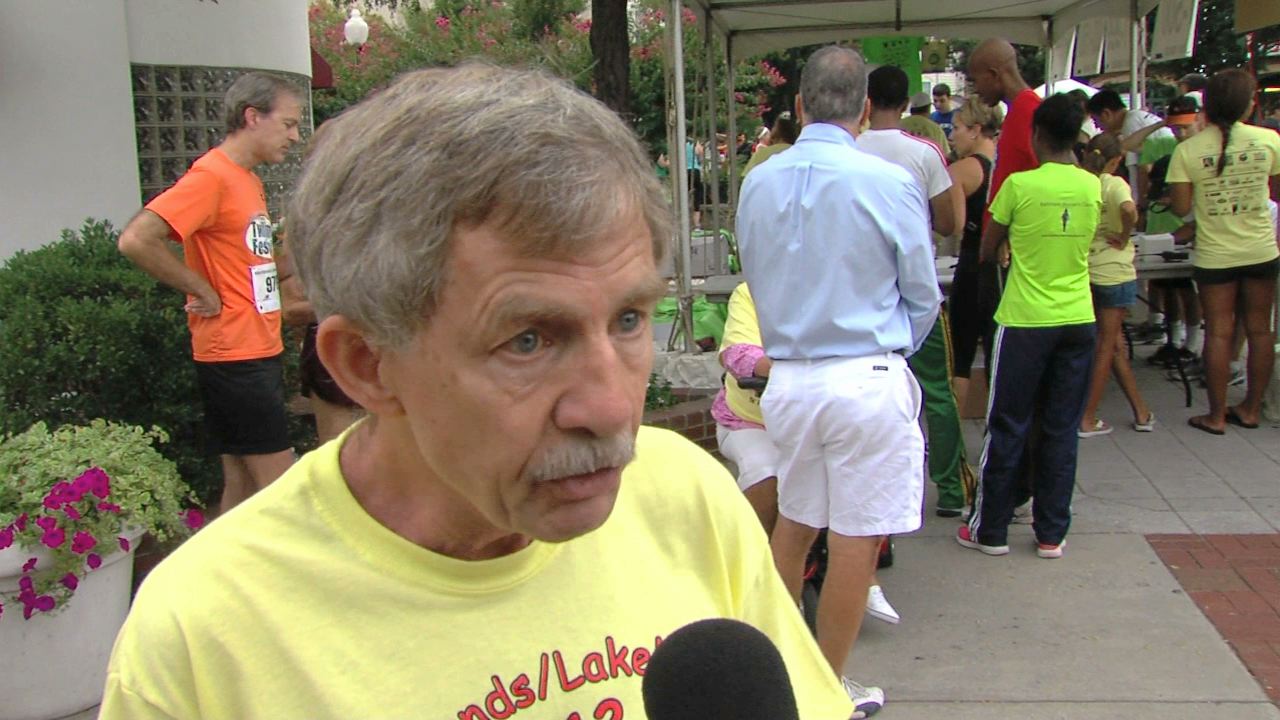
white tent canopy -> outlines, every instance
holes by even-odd
[[[1068,77],[1068,78],[1056,80],[1054,83],[1053,93],[1060,93],[1070,92],[1076,90],[1080,90],[1090,97],[1099,92],[1099,89],[1073,79]],[[1042,98],[1046,96],[1047,84],[1042,84],[1034,89],[1035,93]]]

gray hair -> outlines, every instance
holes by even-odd
[[[637,212],[648,227],[655,263],[661,259],[671,238],[671,215],[666,196],[638,139],[620,118],[597,101],[544,72],[506,69],[473,61],[453,69],[428,69],[410,73],[324,125],[305,165],[288,211],[288,240],[308,296],[319,318],[339,313],[357,323],[380,347],[402,347],[428,320],[439,299],[457,229],[492,224],[522,256],[571,258],[603,239],[622,218]]]
[[[853,49],[833,45],[822,48],[811,56],[802,71],[800,89],[806,122],[855,122],[861,118],[864,109],[867,90],[867,70],[862,56]]]
[[[301,103],[304,99],[301,89],[289,80],[268,73],[258,72],[249,72],[239,76],[226,91],[224,98],[224,117],[228,134],[233,133],[245,127],[245,109],[253,108],[265,114],[271,113],[278,98],[283,94],[290,94]]]

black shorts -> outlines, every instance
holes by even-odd
[[[1265,280],[1275,280],[1280,272],[1280,257],[1266,262],[1251,265],[1228,268],[1205,268],[1195,267],[1193,271],[1193,278],[1198,285],[1214,285],[1250,279]]]
[[[196,362],[197,382],[204,407],[209,452],[221,455],[251,455],[270,454],[292,449],[285,406],[282,355],[269,358],[226,362]]]
[[[1194,289],[1194,285],[1191,277],[1182,277],[1178,278],[1174,278],[1154,279],[1149,281],[1149,287],[1173,290],[1174,289]]]

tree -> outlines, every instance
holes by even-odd
[[[594,63],[593,70],[593,80],[595,96],[626,120],[631,121],[630,103],[631,85],[630,49],[628,31],[627,0],[592,0],[592,16],[589,34],[589,42]]]
[[[512,0],[511,7],[514,18],[514,31],[521,37],[528,40],[538,40],[550,34],[557,34],[560,26],[565,20],[581,12],[584,8],[584,0]]]

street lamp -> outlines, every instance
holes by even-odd
[[[360,47],[366,43],[369,33],[369,27],[367,23],[363,18],[359,9],[353,8],[347,21],[344,26],[344,35],[346,43]]]

